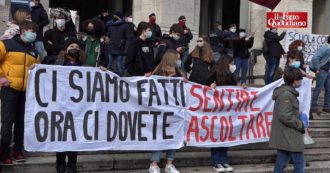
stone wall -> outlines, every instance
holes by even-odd
[[[0,34],[1,36],[3,32],[4,32],[7,27],[6,25],[9,20],[10,0],[0,0]]]

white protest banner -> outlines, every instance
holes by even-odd
[[[24,139],[24,146],[27,151],[43,151],[47,152],[74,151],[117,150],[154,150],[177,149],[183,146],[184,136],[184,117],[183,108],[185,104],[184,85],[180,78],[170,78],[158,77],[148,78],[142,77],[122,78],[110,72],[104,72],[97,68],[83,67],[72,67],[37,65],[34,69],[30,71],[26,96],[26,100]]]
[[[327,43],[327,37],[329,36],[323,35],[312,34],[306,33],[302,33],[298,32],[295,30],[288,30],[285,37],[285,49],[286,53],[289,49],[289,46],[293,41],[298,40],[302,40],[305,44],[305,46],[303,50],[305,62],[308,63],[309,63],[316,52],[317,50],[325,44]]]
[[[190,83],[186,84],[187,98],[186,123],[185,127],[186,135],[185,139],[188,146],[203,147],[224,147],[233,146],[251,143],[264,142],[269,140],[273,112],[274,102],[272,99],[273,90],[283,84],[283,80],[279,80],[262,88],[249,88],[245,90],[239,87],[219,87],[215,89],[206,86]],[[299,97],[301,112],[309,115],[311,92],[311,80],[307,79],[303,79],[302,85],[299,89],[300,97]]]

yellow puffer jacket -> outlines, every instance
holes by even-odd
[[[29,67],[34,64],[39,63],[39,58],[36,49],[33,45],[24,43],[20,38],[18,34],[12,39],[0,41],[0,75],[5,77],[11,82],[10,87],[16,90],[20,91],[24,91],[26,90],[28,74]]]

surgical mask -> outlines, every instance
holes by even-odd
[[[29,7],[34,7],[36,5],[35,2],[30,1],[29,5],[31,6]]]
[[[203,47],[204,46],[204,42],[197,42],[197,46],[199,47]]]
[[[133,23],[133,18],[130,17],[126,20],[130,23]]]
[[[176,67],[180,68],[182,63],[182,61],[181,60],[177,60],[176,63]]]
[[[246,36],[246,33],[244,32],[240,32],[239,34],[240,38],[242,38]]]
[[[55,22],[57,27],[61,28],[65,27],[65,19],[56,19]]]
[[[78,49],[72,48],[74,49],[69,49],[68,51],[68,55],[73,58],[78,59],[79,59],[80,55],[80,51]]]
[[[230,28],[230,31],[234,33],[236,32],[236,28]]]
[[[298,48],[298,51],[302,51],[303,49],[303,47],[302,46],[298,46],[297,50]]]
[[[236,70],[236,65],[231,64],[229,67],[231,73],[234,73]]]
[[[180,38],[180,36],[176,35],[171,36],[174,37],[172,38],[178,41]]]
[[[23,38],[24,41],[27,42],[31,43],[35,41],[37,34],[33,32],[29,31],[26,31]]]
[[[148,31],[147,34],[147,36],[146,36],[148,39],[152,37],[152,31]]]
[[[293,61],[291,65],[291,66],[295,68],[299,68],[301,64],[301,62],[299,61]]]

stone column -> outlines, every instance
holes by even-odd
[[[324,17],[325,15],[324,26],[324,30],[323,34],[330,35],[330,18],[329,20],[330,16],[330,0],[325,0],[325,8],[324,13],[325,11]]]
[[[10,17],[10,11],[9,13],[10,7],[10,0],[0,0],[0,34],[1,36],[6,29],[7,27],[7,22],[9,21]]]
[[[200,9],[201,13],[200,16],[200,20],[199,33],[204,35],[208,35],[210,24],[211,22],[209,14],[210,14],[209,10],[210,4],[209,0],[202,0],[200,5]]]
[[[240,28],[246,29],[248,33],[250,33],[250,29],[249,26],[250,28],[249,21],[250,17],[249,8],[249,1],[244,0],[240,0],[240,25],[239,23]]]
[[[325,2],[327,1],[321,0],[314,0],[313,5],[313,15],[312,28],[312,32],[316,34],[322,34],[325,27],[325,13],[326,15],[325,6]],[[328,2],[330,2],[329,0]],[[328,16],[330,16],[329,14]]]

